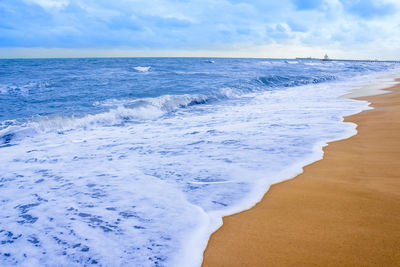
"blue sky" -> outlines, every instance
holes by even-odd
[[[400,58],[400,0],[254,0],[112,0],[0,0],[0,57],[73,56],[232,56],[255,57],[286,57],[307,56],[320,57],[327,53],[333,57],[362,58]]]

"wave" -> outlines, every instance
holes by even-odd
[[[9,90],[8,86],[6,86],[0,85],[0,94],[6,94]]]
[[[261,65],[272,66],[278,66],[287,65],[287,61],[277,60],[266,60],[264,61],[260,61],[257,63]]]
[[[298,76],[294,77],[290,76],[268,75],[266,76],[258,77],[257,82],[272,88],[281,87],[291,87],[304,85],[311,84],[316,84],[324,82],[332,81],[337,79],[335,76],[331,75],[320,77]]]
[[[240,88],[232,87],[224,87],[216,91],[212,91],[207,94],[192,94],[172,95],[168,94],[155,97],[128,99],[111,99],[100,102],[95,102],[94,105],[102,107],[103,112],[93,114],[71,115],[61,115],[37,116],[0,123],[0,144],[9,144],[11,141],[45,132],[56,132],[60,133],[75,129],[82,129],[86,130],[98,127],[106,127],[126,124],[127,123],[140,123],[144,121],[157,119],[167,114],[175,111],[193,106],[211,103],[222,100],[226,100],[240,98],[250,94],[257,93],[274,88],[292,87],[310,84],[315,84],[328,81],[335,80],[335,76],[331,75],[319,77],[267,75],[259,77],[255,79],[256,84],[263,85],[251,88],[247,87]],[[145,71],[151,68],[139,66],[134,68]]]
[[[192,95],[165,95],[154,98],[146,98],[131,100],[115,100],[117,99],[108,100],[102,103],[95,103],[98,105],[110,108],[107,112],[92,114],[88,114],[81,116],[61,116],[57,115],[51,116],[36,116],[26,121],[21,121],[15,120],[4,122],[0,125],[0,143],[6,144],[11,142],[12,139],[17,139],[45,132],[53,132],[62,133],[69,130],[78,129],[88,130],[98,127],[106,127],[120,125],[127,123],[139,123],[148,120],[154,120],[166,114],[182,108],[186,108],[191,106],[205,104],[211,101],[216,100],[216,96]],[[235,95],[232,91],[225,89],[225,94],[231,96]]]
[[[45,88],[49,85],[49,82],[39,81],[30,81],[23,84],[0,84],[0,94],[20,94],[25,95],[29,94],[30,89],[31,90],[40,89],[38,90]]]
[[[133,68],[136,69],[134,70],[141,72],[148,72],[150,70],[151,66],[137,66]]]
[[[78,115],[65,115],[35,116],[28,119],[7,121],[0,124],[0,144],[9,144],[11,141],[45,132],[55,132],[60,133],[75,129],[89,130],[98,127],[106,127],[122,125],[128,123],[138,123],[150,120],[154,120],[174,111],[197,105],[207,104],[222,100],[234,99],[246,96],[246,95],[259,92],[261,90],[256,90],[242,89],[230,87],[224,87],[215,92],[204,95],[200,94],[164,95],[157,97],[153,97],[133,99],[111,99],[101,102],[95,102],[94,105],[103,107],[107,110],[101,113]],[[335,76],[330,76],[315,78],[303,76],[292,77],[288,76],[269,75],[267,76],[259,77],[256,81],[264,86],[273,87],[287,87],[305,85],[312,83],[318,83],[335,79]]]
[[[95,102],[94,105],[103,107],[109,110],[101,113],[80,115],[62,116],[58,115],[46,116],[35,116],[29,119],[17,120],[11,120],[0,122],[0,144],[9,144],[11,140],[15,140],[46,132],[53,132],[62,133],[66,131],[77,129],[89,130],[98,127],[106,127],[123,125],[127,123],[139,123],[157,119],[167,114],[170,114],[180,109],[185,109],[193,106],[206,104],[215,102],[219,100],[234,99],[243,96],[246,92],[230,87],[224,87],[214,94],[206,95],[196,94],[192,95],[188,94],[178,95],[163,95],[158,97],[133,99],[111,99],[101,102]]]
[[[303,62],[304,65],[313,66],[322,66],[326,65],[327,62]]]
[[[206,75],[213,74],[213,72],[207,71],[173,71],[174,74],[183,75]]]

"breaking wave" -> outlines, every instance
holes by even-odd
[[[232,88],[226,87],[220,90],[218,94],[210,95],[192,95],[188,94],[180,95],[165,95],[153,98],[127,99],[117,100],[119,99],[111,99],[101,102],[97,102],[93,105],[108,108],[107,111],[95,114],[88,114],[81,116],[74,115],[68,116],[53,115],[43,116],[35,116],[29,119],[17,120],[9,120],[0,123],[0,143],[10,143],[11,140],[46,132],[56,132],[60,133],[75,129],[83,129],[88,130],[97,127],[105,127],[122,125],[128,123],[139,123],[148,120],[153,120],[174,112],[180,109],[185,109],[192,106],[201,105],[217,101],[223,99],[239,97],[241,92]]]
[[[135,70],[141,72],[147,72],[149,71],[151,67],[149,66],[138,66],[134,67]]]
[[[315,84],[336,80],[336,77],[332,75],[322,76],[323,77],[301,76],[297,76],[293,77],[289,76],[269,75],[266,76],[258,77],[257,81],[261,84],[270,87],[274,88],[279,87],[291,87],[304,85],[311,84]]]

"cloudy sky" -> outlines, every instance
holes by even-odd
[[[321,57],[326,53],[336,58],[400,59],[400,0],[394,0],[153,0],[0,0],[0,57],[58,57],[91,56],[226,56],[249,57]]]

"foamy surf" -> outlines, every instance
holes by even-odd
[[[138,66],[134,67],[135,70],[141,72],[147,72],[149,71],[151,67],[149,66]]]

